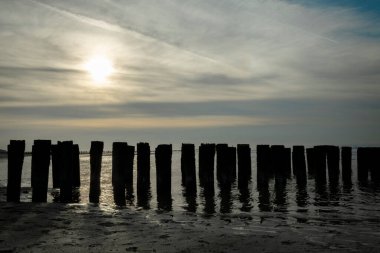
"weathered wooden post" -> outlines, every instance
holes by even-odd
[[[181,153],[181,165],[182,179],[182,183],[186,188],[186,192],[191,193],[189,192],[196,191],[196,176],[195,169],[196,171],[195,158],[195,148],[194,144],[182,144]]]
[[[217,162],[216,166],[218,183],[222,185],[226,184],[230,179],[229,178],[229,170],[228,166],[229,162],[228,150],[228,145],[226,144],[217,144],[216,146]]]
[[[78,144],[74,144],[73,147],[73,187],[80,187],[80,153],[79,146]]]
[[[171,209],[171,174],[172,152],[172,144],[162,144],[157,146],[155,151],[156,167],[156,172],[157,194],[157,199],[159,208],[166,209]]]
[[[113,142],[112,159],[112,181],[114,197],[114,201],[117,206],[122,206],[126,205],[126,188],[125,181],[126,181],[125,177],[126,173],[125,173],[127,166],[128,162],[127,158],[128,146],[127,142]]]
[[[125,173],[125,181],[126,187],[127,199],[132,200],[133,198],[133,167],[134,161],[135,147],[133,146],[128,145],[127,150],[126,157],[127,155],[127,164]]]
[[[138,143],[137,146],[137,191],[138,197],[140,193],[145,195],[144,193],[148,191],[150,187],[150,148],[149,143]]]
[[[7,194],[7,202],[20,202],[21,183],[22,169],[24,160],[25,144],[25,140],[11,140],[8,146],[8,153],[7,151],[8,159],[8,171]]]
[[[342,161],[341,159],[342,170],[342,174],[343,184],[346,186],[351,186],[352,184],[352,148],[350,147],[342,147],[341,149],[341,153]]]
[[[32,156],[31,175],[32,197],[32,202],[46,202],[47,200],[48,180],[49,176],[50,156],[50,152],[51,140],[35,140],[32,149]]]
[[[62,164],[60,176],[60,196],[61,202],[65,203],[72,202],[73,198],[73,164],[74,166],[73,157],[73,142],[71,141],[64,141],[58,143],[58,149],[60,153],[60,160]]]
[[[230,183],[234,182],[236,179],[236,170],[237,148],[235,147],[228,147],[227,153],[228,157],[227,162],[228,162],[227,166],[228,170],[228,174],[229,182]]]
[[[199,175],[200,185],[203,186],[208,189],[214,189],[214,171],[215,155],[215,151],[216,147],[215,144],[201,144],[199,148]]]
[[[369,159],[370,167],[371,181],[377,186],[379,185],[380,181],[380,148],[378,147],[373,147],[369,149],[369,154],[370,158]]]
[[[257,155],[257,188],[264,187],[268,187],[268,183],[269,177],[271,173],[270,169],[271,165],[271,150],[269,145],[257,145],[256,151]]]
[[[326,148],[327,156],[327,163],[329,179],[330,186],[334,186],[336,187],[339,183],[340,171],[339,167],[340,157],[340,151],[339,147],[335,146],[328,146],[324,148]]]
[[[360,147],[357,150],[357,163],[358,177],[358,181],[362,184],[366,185],[368,181],[369,169],[369,162],[370,158],[368,154],[368,148]]]
[[[307,148],[306,150],[307,160],[308,174],[310,177],[314,177],[315,175],[315,163],[314,152],[314,148]]]
[[[291,169],[292,167],[291,152],[292,154],[291,148],[284,148],[284,165],[285,173],[288,178],[290,178],[292,173]]]
[[[60,160],[61,156],[58,144],[53,144],[55,145],[51,145],[51,149],[52,165],[52,174],[53,188],[59,188],[60,186],[60,179],[62,167],[62,161]]]
[[[293,146],[292,158],[293,170],[293,174],[295,175],[298,186],[305,186],[307,182],[306,173],[305,151],[305,150],[304,146]]]
[[[101,191],[100,182],[101,173],[102,157],[104,145],[104,143],[100,141],[92,141],[91,143],[90,154],[90,182],[89,199],[90,203],[99,203],[99,199]]]
[[[238,144],[237,146],[238,166],[238,187],[241,188],[245,188],[249,185],[248,184],[251,179],[251,149],[249,145],[250,144]]]
[[[315,146],[314,148],[313,155],[314,165],[313,165],[315,169],[315,181],[317,186],[322,186],[326,185],[326,147],[324,146]]]

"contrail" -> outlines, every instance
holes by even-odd
[[[210,57],[178,46],[174,44],[169,42],[142,32],[137,30],[130,27],[124,27],[107,22],[102,20],[96,19],[83,15],[75,13],[56,7],[52,5],[40,2],[36,0],[28,0],[34,3],[50,10],[52,10],[60,14],[71,18],[83,23],[96,27],[109,31],[120,33],[133,33],[135,36],[154,41],[178,50],[180,50],[194,56],[207,60],[216,64],[224,66],[235,69],[237,71],[241,72],[241,70],[233,66],[220,61]]]

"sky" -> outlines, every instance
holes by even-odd
[[[317,1],[295,0],[164,0],[158,1],[84,0],[1,0],[0,5],[0,149],[5,149],[10,139],[25,139],[29,150],[34,139],[73,140],[86,150],[92,140],[103,140],[109,150],[113,141],[127,141],[132,144],[142,141],[179,145],[184,142],[196,143],[207,142],[245,143],[258,144],[312,145],[323,144],[348,145],[380,145],[380,2],[376,0]]]

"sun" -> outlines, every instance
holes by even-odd
[[[112,63],[108,58],[101,56],[97,56],[92,58],[85,64],[85,68],[87,72],[91,75],[91,77],[95,83],[102,83],[106,82],[108,77],[114,72],[113,64]]]

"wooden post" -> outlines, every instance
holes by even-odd
[[[58,145],[58,149],[60,153],[61,158],[59,159],[62,163],[60,179],[60,196],[61,202],[65,203],[72,202],[73,198],[73,164],[74,166],[73,157],[73,142],[71,141],[65,141],[63,142],[59,142]]]
[[[251,179],[251,149],[249,145],[250,144],[238,144],[237,146],[238,166],[238,185],[239,189],[242,189],[247,187],[249,182]]]
[[[314,148],[307,148],[306,151],[307,159],[308,175],[312,177],[316,176],[315,175],[315,163],[314,152]]]
[[[214,189],[214,174],[215,152],[215,148],[216,148],[215,144],[201,144],[199,148],[199,175],[200,185],[208,189]]]
[[[370,155],[370,168],[371,180],[377,187],[380,183],[380,148],[378,147],[371,147],[369,153],[370,151],[369,157]]]
[[[343,184],[346,186],[351,186],[352,184],[352,178],[351,180],[352,174],[352,148],[350,147],[342,147],[341,149],[341,153],[342,161],[341,159],[342,169],[342,174]]]
[[[196,171],[195,164],[195,148],[194,144],[182,144],[181,153],[181,165],[182,179],[182,183],[186,188],[186,192],[189,193],[196,191],[196,176],[195,169]]]
[[[229,179],[229,183],[231,183],[235,181],[236,179],[236,170],[237,148],[235,147],[228,147],[227,153],[228,157],[227,161],[228,163],[228,171],[229,173],[227,174]]]
[[[314,148],[313,155],[314,165],[313,165],[315,169],[315,177],[316,185],[319,186],[324,186],[326,183],[326,150],[325,146],[315,146]]]
[[[73,147],[73,187],[80,187],[80,153],[79,146],[78,144],[74,144]]]
[[[271,153],[270,146],[268,145],[257,145],[256,151],[257,155],[257,188],[259,189],[262,187],[266,188],[268,187],[268,183],[269,177],[271,173],[270,169],[271,165],[271,157],[270,159]]]
[[[339,183],[340,171],[339,167],[340,157],[340,151],[339,147],[335,146],[328,146],[326,147],[327,157],[327,163],[329,179],[330,186],[334,186],[336,187]]]
[[[289,178],[291,177],[291,169],[292,165],[291,154],[291,148],[284,148],[284,155],[283,153],[284,157],[284,167],[286,176]]]
[[[20,202],[21,178],[24,158],[25,146],[25,140],[11,140],[8,146],[8,153],[7,151],[8,159],[8,171],[7,194],[7,202]]]
[[[297,183],[298,186],[302,186],[302,187],[306,186],[307,181],[306,174],[306,169],[305,154],[305,150],[304,146],[293,146],[292,158],[293,166],[293,174],[295,175]]]
[[[286,157],[288,152],[286,151],[284,146],[282,145],[272,145],[270,148],[270,160],[271,168],[275,175],[277,174],[280,175],[286,175],[288,172],[288,164],[289,160]]]
[[[228,145],[226,144],[217,144],[216,146],[217,160],[216,168],[217,172],[217,179],[219,183],[219,184],[223,185],[227,183],[230,179],[229,178],[229,170],[228,166],[229,162],[228,150]]]
[[[60,159],[61,156],[60,153],[58,146],[58,144],[54,144],[56,145],[51,145],[51,149],[52,165],[52,174],[53,184],[53,188],[59,188],[60,186],[60,176],[62,168],[62,162]]]
[[[126,194],[125,177],[126,173],[125,173],[127,166],[128,162],[127,158],[128,146],[127,142],[113,142],[112,159],[112,181],[114,197],[114,201],[116,205],[121,206],[126,205]]]
[[[49,176],[50,156],[50,152],[51,140],[35,140],[32,149],[32,158],[31,175],[32,197],[32,202],[46,202],[47,200],[48,180]]]
[[[162,144],[158,145],[155,151],[156,167],[156,172],[157,194],[157,198],[158,204],[160,209],[164,209],[168,210],[171,209],[171,173],[172,151],[172,144]]]
[[[101,191],[100,182],[101,173],[102,157],[104,145],[104,143],[100,141],[92,141],[91,143],[90,154],[90,180],[89,201],[91,203],[99,203],[99,199]]]
[[[362,184],[366,185],[368,181],[369,167],[369,161],[368,148],[360,147],[357,150],[357,163],[358,177],[358,181]]]
[[[133,146],[129,146],[128,144],[126,156],[127,156],[127,162],[125,180],[126,187],[127,193],[127,199],[132,200],[133,198],[133,167],[134,161],[135,147]]]
[[[146,209],[150,208],[150,199],[151,195],[150,186],[150,148],[149,143],[138,143],[137,146],[137,205]]]

